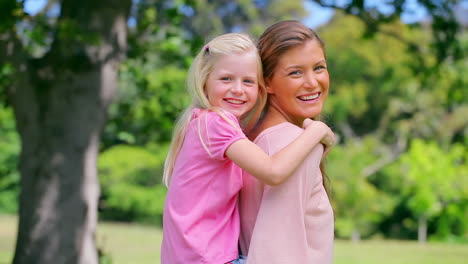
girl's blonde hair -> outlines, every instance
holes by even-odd
[[[257,75],[259,91],[256,105],[249,111],[240,118],[241,126],[246,133],[251,130],[256,123],[266,102],[266,92],[263,77],[262,64],[255,44],[248,35],[239,33],[229,33],[217,37],[208,42],[199,52],[191,65],[188,73],[186,86],[192,98],[191,104],[187,107],[179,118],[175,126],[172,140],[164,166],[163,182],[167,187],[169,185],[177,156],[184,141],[188,126],[192,118],[192,111],[197,108],[214,111],[219,114],[222,118],[236,127],[222,112],[220,109],[212,106],[207,97],[205,91],[205,85],[209,75],[213,70],[219,58],[226,55],[238,54],[248,52],[255,52],[257,59]],[[208,153],[209,153],[201,137],[199,128],[199,134],[201,141]]]

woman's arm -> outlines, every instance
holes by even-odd
[[[307,126],[303,133],[287,146],[272,156],[268,156],[262,149],[252,142],[246,139],[239,140],[230,145],[225,152],[227,157],[250,174],[266,184],[271,185],[278,185],[285,181],[299,166],[316,145],[320,143],[325,138],[333,138],[333,133],[327,125],[319,121],[314,121],[311,123],[306,123]],[[332,145],[334,140],[326,140],[331,142]]]

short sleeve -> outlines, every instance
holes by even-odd
[[[246,137],[242,130],[236,117],[228,112],[221,112],[221,114],[211,111],[207,111],[206,113],[200,116],[200,127],[203,142],[209,151],[212,158],[220,160],[224,160],[226,151],[229,146],[236,141],[242,139],[246,139]]]

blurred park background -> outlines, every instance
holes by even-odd
[[[410,0],[392,1],[260,0],[248,1],[140,0],[104,1],[40,0],[0,0],[0,263],[27,263],[44,263],[52,255],[76,260],[87,258],[80,255],[98,253],[100,263],[159,263],[162,215],[166,189],[161,183],[162,169],[175,119],[190,102],[184,83],[188,67],[197,51],[211,37],[227,32],[247,32],[256,38],[272,23],[286,19],[298,19],[315,29],[326,43],[328,67],[331,78],[330,93],[323,118],[339,136],[339,142],[328,155],[327,166],[336,218],[336,264],[399,263],[464,263],[468,257],[468,42],[468,1]],[[78,249],[85,244],[91,245],[87,254]],[[93,231],[99,218],[95,237]]]

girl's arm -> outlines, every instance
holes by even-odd
[[[325,137],[327,142],[333,143],[333,133],[327,125],[319,121],[314,121],[303,125],[307,126],[303,133],[287,146],[270,157],[259,147],[254,143],[246,139],[239,140],[230,145],[225,152],[227,157],[244,170],[261,181],[269,185],[278,185],[285,181],[299,166],[305,159],[315,146],[321,142]]]

